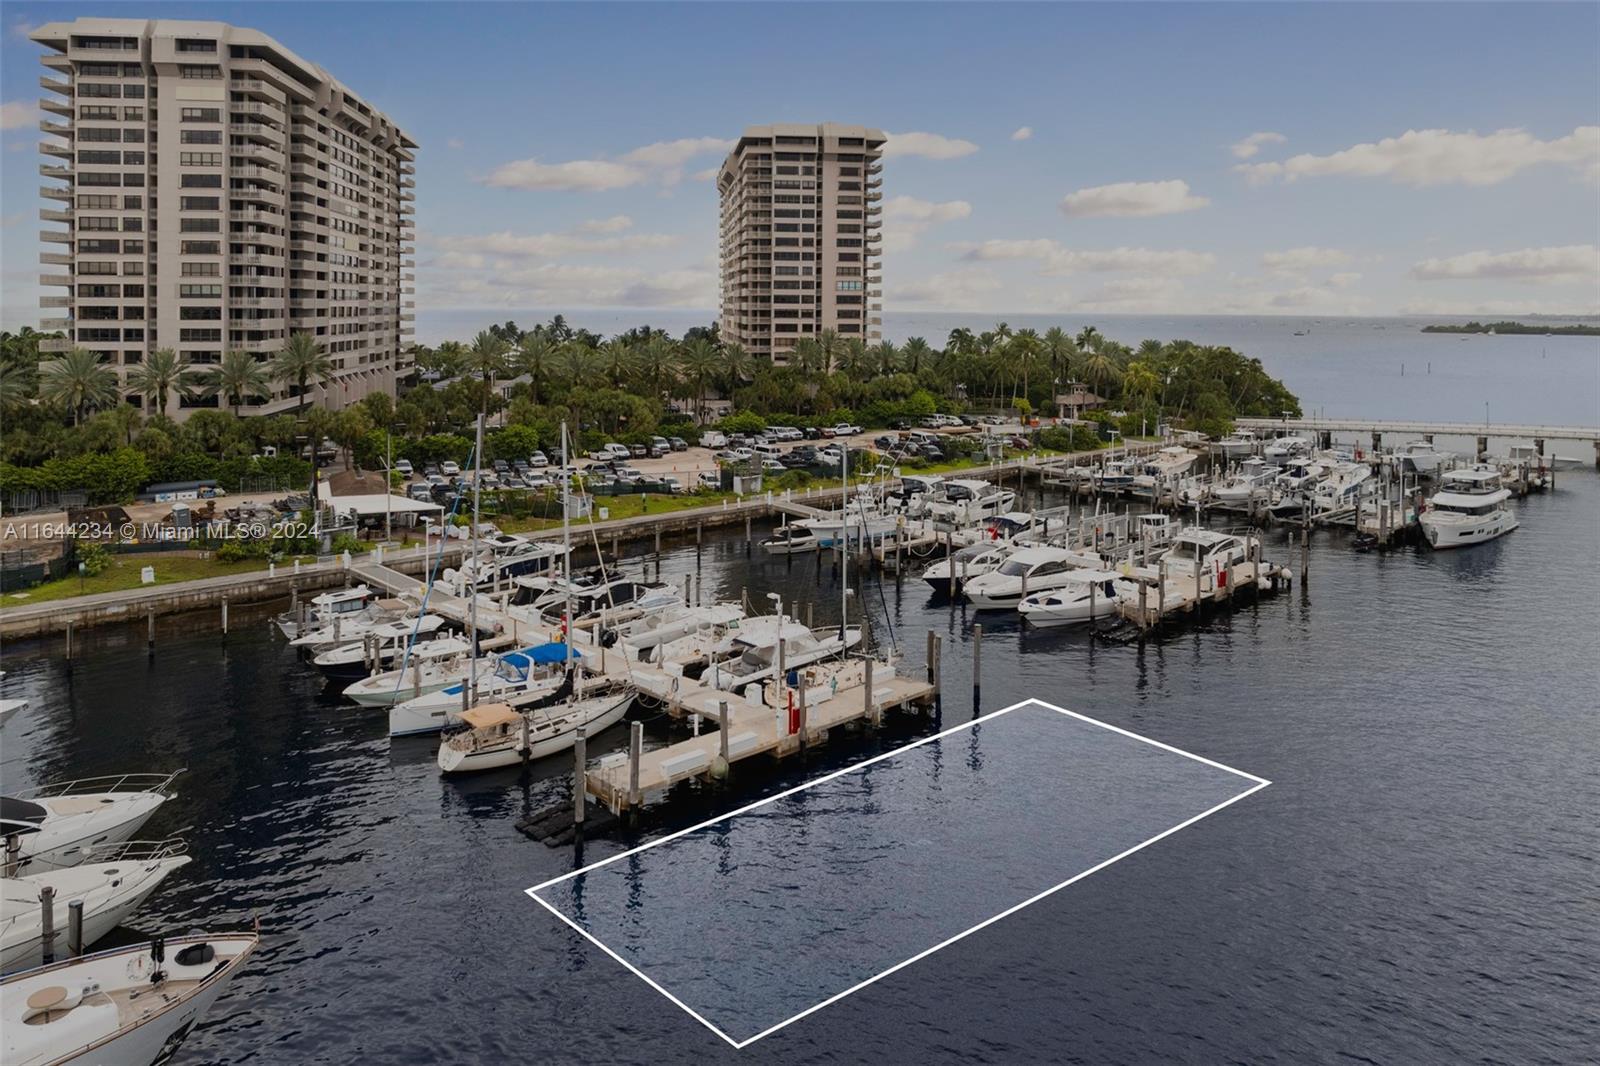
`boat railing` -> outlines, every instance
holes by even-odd
[[[99,864],[115,862],[146,862],[184,855],[188,852],[188,843],[176,834],[160,841],[138,840],[96,845],[85,850],[84,864]]]
[[[156,773],[134,773],[81,778],[63,782],[57,782],[25,790],[11,791],[6,794],[19,799],[39,799],[75,795],[110,793],[155,793],[166,794],[172,783],[186,769],[179,769],[166,774]]]

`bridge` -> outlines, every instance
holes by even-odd
[[[1435,435],[1476,438],[1480,454],[1485,452],[1490,438],[1532,440],[1542,456],[1547,441],[1559,440],[1592,441],[1594,446],[1596,467],[1600,469],[1600,427],[1523,424],[1440,422],[1317,417],[1296,419],[1242,418],[1235,420],[1237,426],[1255,430],[1278,431],[1302,431],[1320,434],[1336,432],[1366,432],[1371,434],[1374,449],[1379,449],[1384,434],[1421,436],[1431,441]]]

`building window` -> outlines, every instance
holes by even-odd
[[[180,223],[180,232],[220,232],[220,220],[213,218],[181,218]]]
[[[216,241],[186,241],[181,242],[180,252],[187,255],[213,255],[220,254],[220,243]]]
[[[117,151],[91,150],[82,150],[77,153],[78,163],[82,165],[119,165],[122,161],[122,154]]]
[[[214,40],[192,39],[180,39],[176,39],[176,51],[182,53],[216,53],[218,44]]]
[[[222,166],[221,153],[213,152],[180,152],[180,165],[189,166]]]
[[[222,188],[222,180],[220,175],[204,174],[183,174],[179,182],[182,188]]]
[[[222,286],[218,284],[179,284],[179,297],[220,297],[222,292]]]
[[[216,277],[220,276],[219,264],[213,263],[186,263],[181,264],[181,275],[188,277]]]
[[[205,144],[218,145],[222,144],[220,130],[191,130],[187,129],[181,131],[180,143],[189,144]]]
[[[220,109],[214,108],[192,107],[182,107],[180,111],[180,121],[185,122],[208,122],[215,123],[220,121]]]
[[[122,98],[122,85],[115,84],[93,83],[80,83],[75,86],[75,94],[80,98]]]
[[[179,72],[181,78],[192,80],[221,80],[221,67],[206,65],[180,65]]]

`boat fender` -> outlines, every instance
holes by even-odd
[[[602,629],[600,632],[600,643],[602,647],[609,648],[614,647],[618,639],[618,633],[613,629]]]

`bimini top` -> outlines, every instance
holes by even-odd
[[[550,642],[529,648],[524,652],[515,654],[524,654],[536,664],[545,665],[580,659],[584,656],[578,649],[572,648],[563,642]]]
[[[475,706],[462,713],[460,718],[473,729],[483,729],[505,724],[512,724],[520,721],[521,716],[506,703],[494,703]]]

